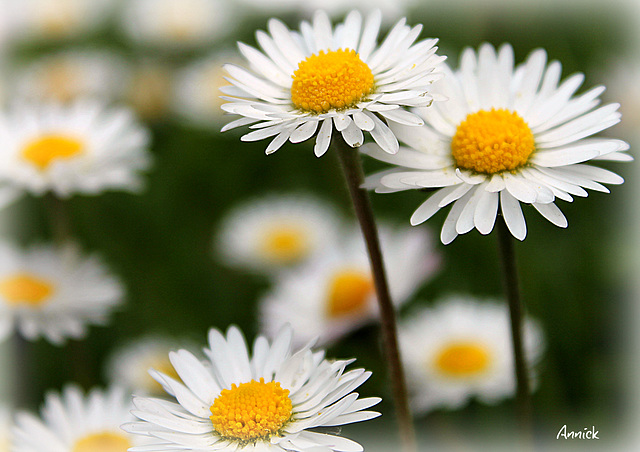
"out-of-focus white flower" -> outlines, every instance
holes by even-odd
[[[158,120],[167,116],[169,112],[174,90],[174,69],[167,64],[157,60],[151,59],[141,59],[132,69],[126,89],[126,96],[127,102],[136,112],[139,117],[145,120],[152,121]]]
[[[297,341],[304,342],[318,336],[321,344],[333,342],[350,332],[375,319],[378,314],[378,306],[367,253],[360,232],[354,232],[343,242],[338,242],[332,246],[325,246],[322,252],[302,266],[279,275],[273,287],[259,302],[261,330],[271,338],[285,324],[290,323],[297,332]],[[408,228],[400,229],[383,228],[380,232],[381,246],[391,295],[394,303],[400,305],[407,301],[416,290],[430,278],[438,267],[439,259],[432,248],[433,244],[429,231]]]
[[[67,105],[53,104],[20,104],[0,116],[0,205],[10,202],[26,191],[38,195],[50,191],[60,197],[68,197],[76,193],[87,194],[97,194],[107,190],[120,190],[135,191],[141,188],[142,181],[139,173],[148,168],[151,162],[147,147],[150,138],[147,130],[140,125],[128,109],[110,108],[100,102],[86,100]]]
[[[14,329],[27,339],[32,340],[42,337],[57,345],[63,344],[67,338],[81,338],[85,336],[88,325],[94,324],[98,325],[105,324],[110,313],[122,300],[124,293],[123,286],[108,270],[99,258],[95,256],[84,257],[79,255],[78,250],[71,244],[58,249],[48,246],[39,246],[23,251],[6,244],[0,243],[0,341],[11,334]]]
[[[399,324],[398,328],[402,359],[405,365],[413,409],[417,412],[425,412],[439,408],[458,409],[474,397],[486,403],[495,403],[514,394],[516,385],[513,367],[513,356],[507,305],[490,300],[480,300],[469,297],[454,296],[439,302],[435,307],[415,312]],[[543,349],[543,335],[537,324],[530,319],[524,319],[524,345],[527,362],[533,375],[533,367],[540,359]]]
[[[0,452],[10,452],[12,443],[11,429],[12,425],[12,413],[10,409],[4,405],[0,405]]]
[[[219,131],[228,118],[224,114],[220,106],[225,102],[221,99],[222,93],[219,88],[230,85],[224,78],[227,74],[223,69],[223,65],[237,58],[239,63],[239,59],[228,52],[219,52],[203,59],[193,62],[179,71],[175,74],[172,104],[172,109],[179,115],[195,125]]]
[[[125,61],[119,55],[105,50],[75,49],[60,52],[42,57],[19,69],[12,74],[12,98],[31,101],[68,102],[84,98],[96,98],[108,101],[118,100],[122,99],[127,81],[128,67]]]
[[[163,392],[162,386],[149,375],[149,370],[153,368],[175,379],[179,379],[169,360],[169,352],[183,348],[194,350],[194,346],[183,341],[176,341],[168,337],[156,335],[150,335],[133,340],[123,345],[112,353],[107,361],[105,368],[108,380],[113,385],[117,384],[132,391],[137,394],[158,394]]]
[[[223,220],[215,240],[217,249],[225,261],[231,265],[269,273],[273,273],[287,267],[300,264],[324,248],[335,246],[341,222],[335,210],[329,205],[322,201],[308,195],[270,195],[265,197],[249,201],[234,208]]]
[[[114,387],[106,390],[94,389],[85,395],[76,385],[67,385],[60,394],[53,392],[48,393],[41,411],[41,418],[26,412],[17,413],[12,452],[54,451],[59,452],[126,452],[131,446],[144,444],[145,438],[129,434],[120,429],[120,425],[133,419],[129,411],[133,408],[130,397],[122,388]]]
[[[130,38],[141,44],[174,48],[200,46],[211,43],[215,39],[227,33],[235,24],[231,10],[233,4],[224,0],[130,0],[124,3],[121,13],[122,28]]]
[[[7,2],[7,9],[2,12],[8,15],[14,24],[13,32],[21,37],[36,39],[55,40],[71,38],[84,34],[92,33],[99,29],[112,17],[113,9],[117,3],[112,0],[21,0]]]

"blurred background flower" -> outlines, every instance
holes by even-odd
[[[225,260],[219,243],[233,244],[221,230],[234,211],[248,208],[232,236],[264,212],[256,203],[274,193],[273,202],[289,203],[288,193],[309,193],[304,202],[323,241],[319,253],[348,254],[344,241],[353,231],[343,218],[352,218],[337,160],[329,154],[318,162],[311,143],[285,144],[285,150],[265,157],[265,143],[242,143],[234,132],[220,133],[222,125],[234,119],[217,111],[216,85],[223,84],[218,57],[232,63],[241,57],[235,42],[256,43],[255,30],[265,29],[272,14],[294,30],[302,20],[310,20],[316,2],[286,1],[257,2],[92,0],[22,1],[0,0],[0,101],[5,119],[28,99],[31,104],[57,96],[73,103],[98,98],[106,111],[134,110],[139,120],[117,124],[140,124],[152,138],[146,145],[154,165],[129,166],[131,155],[118,145],[101,155],[109,168],[117,156],[124,157],[116,174],[144,181],[139,192],[94,190],[95,195],[77,191],[63,202],[74,240],[87,255],[99,254],[126,290],[126,298],[102,328],[90,328],[83,341],[69,339],[62,348],[40,339],[30,343],[32,375],[26,408],[35,412],[49,389],[59,391],[71,380],[86,390],[111,380],[104,368],[117,347],[147,335],[189,339],[203,336],[212,326],[224,329],[234,322],[252,339],[263,327],[260,298],[279,291],[287,274],[294,274],[318,288],[322,279],[293,264],[283,273],[272,263],[250,264]],[[610,438],[622,438],[621,419],[633,419],[635,381],[627,375],[638,360],[627,351],[637,325],[633,322],[637,297],[633,290],[640,266],[635,163],[622,165],[602,164],[627,179],[610,194],[591,193],[587,201],[562,205],[572,229],[553,228],[540,216],[525,212],[530,239],[517,245],[526,311],[544,330],[546,349],[537,366],[537,389],[534,395],[536,432],[541,442],[554,440],[561,425],[595,425]],[[604,85],[603,103],[621,102],[622,122],[611,128],[609,136],[630,141],[632,156],[638,143],[634,75],[640,48],[637,21],[640,11],[627,1],[503,1],[433,0],[429,2],[324,2],[332,21],[342,21],[348,8],[361,6],[364,14],[376,7],[383,9],[381,38],[404,15],[410,25],[424,24],[419,39],[438,38],[439,54],[447,56],[447,64],[457,68],[462,48],[511,43],[515,62],[522,62],[535,48],[544,48],[550,60],[561,60],[563,74],[585,73],[584,87]],[[399,278],[412,282],[398,314],[407,322],[423,309],[434,309],[441,296],[454,292],[477,298],[480,305],[502,297],[494,239],[470,231],[446,247],[431,239],[436,227],[427,224],[405,232],[429,237],[418,246],[398,246],[398,255],[388,259],[389,270],[403,269]],[[417,423],[419,439],[434,450],[495,449],[498,442],[509,448],[515,426],[512,398],[506,397],[489,406],[472,397],[456,410],[434,409]],[[361,388],[363,396],[383,396],[377,409],[384,413],[375,426],[349,424],[342,431],[369,450],[389,451],[392,408],[376,325],[365,322],[327,345],[329,356],[357,357],[359,365],[373,371],[373,377]],[[29,176],[15,179],[16,165],[2,164],[0,172],[8,174],[11,187],[20,179],[20,195],[0,213],[2,239],[20,251],[56,239],[50,223],[49,197],[25,188],[37,182],[51,190],[52,180]],[[411,213],[427,194],[413,191],[372,198],[376,214],[390,223],[388,235],[403,237]],[[0,375],[12,368],[13,351],[6,340],[0,347]],[[29,125],[22,119],[3,128],[1,135],[14,138]],[[298,309],[303,312],[303,301],[318,299],[316,306],[326,306],[326,296],[300,291]],[[420,272],[415,267],[438,255],[438,271]],[[0,380],[0,400],[9,400],[13,388]],[[384,165],[364,158],[367,174],[383,169]],[[447,212],[438,212],[432,224],[442,224]],[[81,168],[105,168],[92,159]],[[346,256],[364,264],[357,250]],[[288,308],[272,322],[281,321],[293,311]],[[0,155],[8,155],[11,148],[4,143]],[[128,134],[115,132],[118,144]],[[96,126],[98,136],[109,130]]]

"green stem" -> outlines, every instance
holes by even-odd
[[[502,216],[500,216],[497,224],[499,248],[503,274],[503,281],[509,307],[516,383],[516,398],[518,413],[518,419],[522,443],[528,448],[532,447],[533,437],[532,407],[528,368],[524,346],[523,329],[523,308],[521,300],[514,244],[514,240]]]
[[[361,187],[364,180],[362,167],[358,150],[350,147],[339,137],[333,137],[331,146],[338,155],[348,187],[353,206],[363,234],[369,256],[380,313],[380,320],[386,360],[391,381],[397,418],[402,445],[405,452],[416,452],[416,443],[414,427],[409,407],[406,383],[399,350],[395,309],[392,302],[386,277],[377,229],[369,197],[367,191]]]
[[[11,339],[12,347],[10,359],[11,359],[13,370],[13,380],[11,383],[12,393],[12,402],[14,407],[30,408],[30,390],[32,381],[31,378],[33,370],[31,357],[33,352],[31,344],[16,331],[15,331]]]

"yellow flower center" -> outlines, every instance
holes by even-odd
[[[288,396],[290,390],[282,389],[279,382],[272,382],[265,383],[262,377],[259,382],[254,380],[238,385],[232,384],[232,389],[223,389],[210,408],[212,414],[210,418],[216,432],[221,436],[228,439],[246,443],[261,439],[267,439],[275,435],[279,432],[292,415],[292,403]]]
[[[374,290],[374,286],[370,275],[359,270],[347,269],[336,273],[331,281],[328,298],[328,304],[327,309],[329,317],[334,318],[360,314],[367,308],[367,303]]]
[[[45,302],[51,295],[54,289],[53,285],[49,282],[27,273],[19,273],[0,281],[0,294],[7,302],[18,305],[21,304],[33,306],[37,306]]]
[[[487,370],[490,364],[490,355],[486,347],[481,344],[470,342],[454,342],[444,347],[437,355],[435,361],[435,365],[439,372],[449,377],[463,378],[475,376]]]
[[[98,433],[91,434],[81,439],[76,442],[72,452],[126,452],[132,445],[130,441],[123,435],[119,433],[109,432],[100,432]]]
[[[529,127],[517,113],[502,109],[493,109],[489,111],[483,110],[469,114],[466,118],[458,127],[451,143],[451,151],[457,167],[485,174],[493,174],[505,171],[512,171],[526,164],[530,156],[535,149],[534,137]]]
[[[27,144],[22,152],[22,157],[34,165],[40,170],[45,170],[55,159],[70,159],[77,156],[83,152],[84,146],[82,141],[73,137],[63,135],[49,134],[36,139]]]
[[[370,94],[374,85],[374,77],[369,67],[362,61],[354,50],[344,49],[333,51],[321,51],[317,54],[312,55],[299,63],[298,69],[294,72],[291,93],[292,102],[296,108],[309,112],[322,113],[333,109],[342,109],[352,106]]]
[[[267,229],[262,239],[261,247],[264,255],[270,259],[282,264],[291,263],[299,260],[305,256],[309,251],[309,244],[307,239],[307,235],[303,229],[294,225],[279,225]]]

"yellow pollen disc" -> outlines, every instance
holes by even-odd
[[[232,389],[223,389],[210,408],[212,414],[210,418],[216,432],[221,436],[228,439],[243,442],[248,442],[260,439],[267,439],[277,434],[291,417],[292,411],[292,403],[288,396],[290,390],[282,389],[279,382],[272,382],[265,383],[262,377],[259,382],[254,380],[238,385],[232,384]]]
[[[485,174],[493,174],[505,171],[512,171],[526,164],[530,156],[535,149],[534,137],[529,127],[517,113],[502,109],[493,109],[489,111],[483,110],[469,114],[466,118],[458,127],[451,143],[451,151],[457,167]]]
[[[0,281],[0,295],[8,302],[16,305],[21,304],[36,306],[42,304],[50,297],[53,292],[53,285],[49,282],[27,273],[19,273],[10,277]]]
[[[83,152],[84,145],[83,142],[76,138],[62,135],[56,135],[52,134],[43,136],[27,144],[22,152],[22,157],[34,165],[40,170],[45,170],[55,159],[70,159],[77,156]]]
[[[333,51],[322,51],[307,58],[299,64],[298,69],[294,72],[291,93],[292,102],[296,108],[309,112],[322,113],[334,109],[343,109],[352,106],[370,94],[374,85],[374,77],[369,67],[362,61],[354,50],[344,49]]]
[[[346,269],[335,274],[331,282],[329,292],[327,309],[329,317],[335,318],[362,313],[367,307],[367,303],[374,290],[374,286],[370,275],[358,270]]]
[[[282,264],[291,263],[299,260],[305,256],[309,250],[309,244],[307,238],[307,234],[301,228],[294,225],[288,226],[278,225],[278,227],[271,228],[266,231],[262,239],[261,247],[264,255],[270,259]]]
[[[130,441],[122,434],[111,432],[102,432],[98,433],[95,433],[82,438],[76,442],[72,452],[126,452],[132,445]]]
[[[490,364],[490,356],[488,351],[483,345],[471,342],[455,342],[446,346],[437,354],[435,362],[436,367],[441,373],[450,377],[456,377],[461,378],[474,376],[487,370]]]

